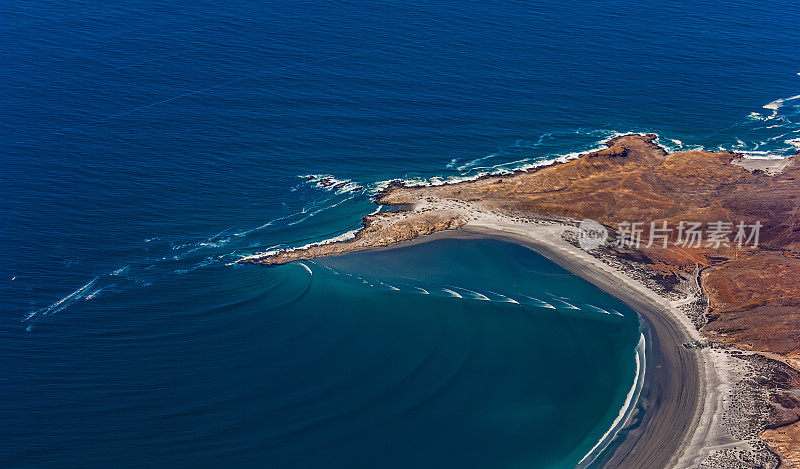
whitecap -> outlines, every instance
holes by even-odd
[[[592,305],[586,304],[585,306],[590,309],[596,312],[608,315],[611,315],[612,313],[602,308]]]
[[[482,301],[490,301],[492,300],[488,297],[482,294],[475,291],[460,287],[451,287],[466,292],[468,292],[470,296],[472,299],[476,299]]]
[[[298,262],[299,265],[305,268],[305,269],[309,274],[313,276],[313,273],[310,267],[304,263],[302,262]]]
[[[447,288],[442,288],[442,291],[446,292],[444,293],[448,293],[452,296],[458,298],[463,298],[463,296],[456,292]]]
[[[569,309],[580,310],[580,308],[565,301],[556,297],[553,297],[552,302],[559,304],[564,307]]]
[[[94,298],[98,295],[103,291],[103,288],[100,288],[88,294],[84,299],[88,301]]]
[[[635,351],[635,360],[636,370],[634,382],[626,396],[624,403],[610,427],[598,441],[586,454],[578,463],[578,467],[585,467],[592,463],[600,453],[598,450],[603,444],[607,445],[614,438],[621,427],[623,420],[628,414],[641,390],[641,387],[646,370],[645,349],[645,339],[643,334],[640,334],[640,338]],[[593,457],[585,466],[584,462],[593,455]]]
[[[764,109],[767,109],[775,111],[779,109],[783,104],[784,103],[784,99],[777,99],[763,106]]]
[[[360,229],[358,228],[332,237],[324,240],[310,243],[302,246],[283,249],[276,249],[265,251],[243,256],[239,258],[239,261],[253,260],[271,256],[283,252],[291,252],[317,246],[325,245],[337,242],[343,242],[354,238]]]
[[[511,303],[516,304],[520,304],[518,301],[505,295],[492,291],[488,291],[488,292],[501,298],[501,302]]]
[[[359,192],[363,190],[363,186],[349,179],[339,179],[329,174],[310,174],[298,176],[312,183],[317,188],[338,194]]]
[[[110,275],[118,276],[129,271],[129,265],[126,265],[124,266],[111,272]]]
[[[793,138],[795,139],[790,139],[784,140],[784,142],[792,146],[796,149],[800,151],[800,138]]]
[[[552,309],[556,309],[557,308],[549,303],[537,298],[526,295],[522,295],[524,296],[530,300],[533,301],[535,306]]]
[[[497,152],[492,154],[482,157],[474,159],[468,162],[463,165],[457,167],[456,169],[460,171],[464,171],[464,170],[476,165],[478,163],[487,159],[498,156]]]
[[[99,277],[95,277],[86,284],[71,293],[48,306],[31,312],[24,318],[25,322],[37,316],[47,316],[61,311],[68,307],[85,296],[86,292],[93,286],[94,286]]]

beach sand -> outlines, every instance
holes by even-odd
[[[509,175],[478,178],[474,181],[440,186],[408,187],[396,182],[377,195],[375,203],[403,206],[404,211],[364,216],[362,228],[349,240],[250,256],[239,261],[271,265],[366,250],[385,249],[449,237],[484,237],[502,239],[528,247],[636,309],[647,332],[645,382],[636,406],[597,463],[610,467],[710,467],[774,468],[781,464],[775,452],[788,461],[797,455],[786,450],[796,443],[789,434],[770,434],[764,430],[796,423],[800,405],[797,395],[800,376],[789,361],[798,356],[793,301],[799,288],[796,225],[797,157],[784,161],[742,161],[741,155],[725,152],[687,151],[670,154],[656,143],[656,135],[628,135],[609,139],[606,150],[595,151],[573,161]],[[695,220],[711,223],[714,219],[749,220],[756,214],[762,221],[760,249],[745,250],[673,247],[647,251],[601,247],[588,252],[579,247],[576,233],[580,218],[589,217],[610,228],[623,220]]]
[[[460,201],[432,200],[420,202],[415,211],[423,211],[427,208],[450,211],[468,220],[465,226],[455,230],[442,231],[380,249],[389,249],[443,239],[490,238],[512,242],[529,248],[622,301],[639,313],[647,333],[645,382],[637,404],[628,414],[626,423],[618,433],[604,443],[610,447],[593,465],[636,468],[653,467],[724,467],[727,459],[716,461],[721,451],[732,449],[764,453],[763,448],[753,448],[752,438],[734,438],[722,424],[729,407],[731,393],[747,372],[747,364],[730,355],[730,351],[701,347],[686,347],[685,344],[702,344],[706,342],[682,307],[696,301],[703,301],[697,294],[699,288],[688,292],[683,298],[665,297],[623,269],[612,265],[567,241],[563,235],[576,229],[574,222],[516,217],[482,209],[476,204]]]

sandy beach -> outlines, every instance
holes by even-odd
[[[745,373],[744,366],[729,355],[728,351],[697,347],[687,348],[686,344],[704,343],[704,339],[681,308],[700,299],[694,289],[681,298],[669,298],[661,295],[624,270],[611,265],[565,240],[564,233],[575,229],[575,223],[521,218],[485,210],[467,202],[430,201],[415,209],[423,212],[426,204],[458,213],[469,220],[466,225],[458,229],[434,233],[380,249],[391,249],[443,239],[491,238],[515,243],[529,248],[622,301],[639,313],[647,338],[645,382],[637,403],[628,414],[622,428],[602,445],[610,447],[594,462],[593,466],[634,468],[653,467],[714,467],[712,453],[729,448],[753,449],[749,439],[733,438],[720,426],[728,407],[729,394]]]
[[[796,159],[767,167],[729,152],[686,151],[670,154],[657,144],[656,136],[635,134],[613,138],[606,143],[608,149],[590,153],[572,161],[508,175],[484,177],[469,182],[417,187],[392,184],[376,197],[376,203],[403,207],[399,212],[379,212],[364,217],[362,227],[346,239],[335,239],[297,248],[251,255],[240,261],[271,265],[366,250],[385,249],[449,237],[484,237],[502,239],[528,247],[630,306],[639,313],[646,335],[644,385],[635,406],[627,413],[624,426],[611,432],[607,449],[595,463],[610,467],[775,467],[792,456],[792,439],[768,431],[797,422],[800,403],[795,396],[800,377],[788,361],[796,347],[792,328],[797,268],[791,199],[796,196]],[[685,217],[702,220],[749,218],[755,214],[763,218],[762,243],[770,249],[684,248],[677,245],[647,251],[606,245],[587,251],[578,246],[577,233],[581,218],[598,221],[612,233],[619,220],[670,220],[676,224]]]

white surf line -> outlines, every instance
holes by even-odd
[[[486,290],[490,293],[496,295],[500,297],[505,298],[504,302],[516,304],[520,304],[518,301],[505,295],[489,290]]]
[[[580,308],[569,303],[563,300],[557,298],[553,298],[552,300],[553,302],[562,304],[565,307],[569,309],[580,310]]]
[[[325,206],[322,207],[310,212],[303,212],[309,214],[301,219],[300,219],[287,224],[287,226],[293,226],[303,222],[313,217],[322,212],[335,208],[343,203],[353,199],[359,194],[355,194],[331,205]]]
[[[442,288],[443,291],[450,294],[454,297],[459,298],[463,298],[463,296],[456,292],[447,288]]]
[[[428,295],[430,294],[427,290],[420,287],[413,287],[421,291],[423,294]]]
[[[298,264],[305,268],[308,273],[313,276],[313,273],[310,267],[309,266],[302,262],[298,262]]]
[[[540,299],[526,295],[521,295],[523,296],[535,302],[536,302],[536,306],[543,307],[543,308],[556,309],[556,307]]]
[[[400,291],[400,289],[394,286],[379,280],[375,280],[380,284],[390,288],[391,290],[396,291]]]
[[[476,165],[476,164],[489,158],[500,156],[496,153],[493,153],[486,156],[474,159],[456,168],[459,171],[463,171]]]
[[[787,101],[795,100],[800,99],[800,95],[797,95],[786,98],[777,99],[763,106],[762,108],[767,109],[772,111],[771,115],[766,118],[768,119],[774,119],[777,115],[778,111],[783,105]]]
[[[400,291],[400,289],[392,285],[386,283],[382,281],[378,280],[379,283],[390,288],[391,290],[396,291]]]
[[[322,264],[318,264],[316,265],[320,265],[326,269],[330,271],[336,275],[340,275],[340,272],[326,265]]]
[[[84,299],[86,300],[90,300],[94,298],[101,293],[104,289],[105,288],[100,288],[96,290],[95,290],[87,295],[86,295]]]
[[[468,292],[476,296],[475,297],[471,299],[476,299],[482,301],[490,301],[492,300],[488,297],[482,294],[475,291],[471,290],[461,287],[451,287],[453,288],[464,291]]]
[[[235,261],[231,263],[225,264],[229,266],[235,265],[238,261],[242,261],[252,259],[259,259],[257,258],[265,257],[276,254],[281,250],[273,248],[278,248],[281,245],[272,245],[274,246],[267,247],[265,251],[261,251],[248,255],[241,256]]]
[[[308,207],[306,206],[299,211],[291,213],[287,215],[272,219],[259,226],[239,232],[231,234],[234,237],[240,237],[265,228],[273,225],[273,223],[297,216],[303,215],[308,213]],[[329,202],[334,199],[332,197],[322,201],[321,203]]]
[[[564,163],[590,153],[607,149],[606,143],[615,138],[626,135],[646,135],[646,133],[638,132],[619,132],[611,130],[597,129],[597,131],[605,134],[602,138],[594,143],[594,147],[583,150],[560,154],[554,154],[547,158],[525,158],[509,162],[500,163],[492,166],[471,166],[459,176],[451,176],[445,177],[441,176],[402,178],[374,182],[373,195],[384,189],[391,183],[397,182],[409,187],[432,187],[455,184],[460,182],[473,181],[485,176],[501,176],[549,165],[557,162]],[[668,149],[656,139],[655,143],[661,148]],[[500,154],[494,154],[478,159],[482,160],[494,156],[500,156]],[[476,173],[472,173],[478,170],[485,170]]]
[[[625,417],[633,403],[634,397],[639,390],[639,383],[644,375],[646,367],[646,361],[644,360],[645,352],[645,340],[644,335],[640,333],[640,339],[637,345],[635,354],[636,372],[635,379],[626,397],[625,403],[620,410],[617,416],[607,431],[585,456],[578,462],[578,466],[582,465],[586,459],[590,457],[604,442],[610,442],[619,430],[617,427]],[[598,454],[589,462],[590,465],[599,454]]]
[[[358,228],[321,241],[314,242],[301,246],[275,249],[271,249],[281,245],[272,246],[268,251],[258,252],[253,254],[240,257],[237,262],[253,259],[257,259],[270,256],[284,252],[286,253],[306,249],[317,246],[346,241],[355,238],[356,234],[362,228]]]
[[[608,315],[612,315],[612,313],[606,310],[596,306],[595,305],[585,304],[584,306],[588,307],[588,308],[597,312],[600,313]]]
[[[564,300],[569,299],[566,297],[560,296],[553,294],[549,292],[546,292],[544,293],[552,298],[554,298]]]
[[[95,277],[88,283],[52,304],[48,306],[29,313],[22,321],[27,321],[39,315],[44,316],[59,312],[66,308],[82,297],[82,294],[87,290],[93,286],[99,277]]]

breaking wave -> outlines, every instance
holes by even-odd
[[[439,174],[420,174],[397,179],[360,182],[327,174],[309,174],[300,176],[309,187],[309,194],[322,190],[328,196],[312,198],[298,210],[273,218],[249,228],[227,229],[201,240],[171,240],[162,234],[154,234],[142,240],[147,252],[147,257],[132,260],[122,267],[96,275],[88,282],[60,298],[25,314],[23,321],[31,323],[69,308],[74,304],[135,286],[142,287],[151,285],[164,275],[181,274],[219,264],[233,265],[239,260],[257,258],[284,250],[293,250],[353,239],[359,229],[335,232],[331,235],[310,237],[310,242],[303,244],[275,239],[275,233],[304,226],[320,214],[363,203],[395,181],[410,186],[435,186],[473,180],[486,176],[505,175],[572,160],[590,152],[605,148],[605,142],[617,136],[634,133],[654,133],[659,135],[658,144],[669,152],[696,149],[735,151],[748,158],[769,159],[784,158],[800,150],[800,94],[774,100],[751,112],[721,134],[738,134],[748,137],[734,137],[728,142],[705,147],[685,136],[666,135],[656,129],[638,129],[624,132],[608,129],[579,129],[544,133],[533,139],[518,139],[508,148],[470,158],[451,158]],[[527,302],[546,308],[563,308],[558,300],[545,301],[533,298],[512,300]],[[492,293],[467,292],[460,296],[485,301]],[[370,213],[379,213],[384,207],[379,206]],[[351,227],[358,221],[355,215],[351,221]],[[434,290],[418,287],[428,293]]]
[[[635,375],[633,383],[627,394],[623,405],[611,425],[599,440],[579,462],[577,467],[587,467],[594,461],[611,442],[624,425],[625,421],[630,414],[636,402],[643,386],[646,368],[645,349],[646,348],[644,335],[640,333],[640,338],[635,351]]]

